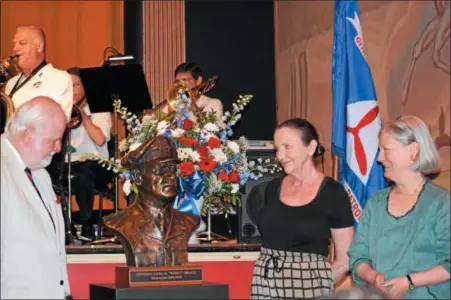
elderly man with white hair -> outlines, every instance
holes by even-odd
[[[66,260],[64,222],[60,205],[52,188],[51,179],[45,168],[51,162],[53,155],[61,150],[61,141],[66,125],[66,117],[60,105],[51,98],[39,96],[21,105],[7,123],[5,133],[1,135],[1,275],[1,299],[62,299],[70,297]]]
[[[21,73],[10,79],[5,86],[5,92],[12,100],[16,108],[37,96],[47,96],[59,103],[62,107],[67,118],[69,121],[71,116],[73,103],[73,87],[70,75],[66,72],[55,68],[46,62],[46,40],[44,32],[41,28],[33,25],[22,25],[17,28],[13,40],[13,54],[18,56],[17,63]]]

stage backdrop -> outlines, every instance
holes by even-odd
[[[16,26],[29,24],[41,27],[45,31],[47,42],[47,61],[57,68],[66,69],[73,66],[88,67],[97,67],[103,65],[103,52],[106,47],[112,46],[123,53],[123,1],[0,1],[1,32],[0,51],[2,58],[12,54],[12,42]],[[125,132],[124,128],[119,126],[119,136],[123,137]],[[120,203],[124,206],[126,201],[120,192]],[[106,201],[104,208],[108,209],[112,207],[110,201]],[[78,209],[73,200],[73,208]],[[95,200],[95,208],[99,201]]]
[[[250,140],[272,140],[276,116],[275,88],[274,53],[274,32],[273,1],[186,1],[185,10],[186,59],[200,64],[207,78],[217,74],[219,78],[216,86],[208,95],[215,98],[219,98],[224,104],[224,110],[230,110],[232,102],[236,100],[240,94],[254,94],[255,98],[244,112],[242,120],[236,127],[234,138],[244,135]]]
[[[449,189],[450,147],[450,2],[443,0],[433,1],[358,1],[365,44],[365,49],[374,79],[382,119],[394,118],[402,114],[413,114],[423,119],[428,125],[439,149],[442,160],[442,177],[437,181]],[[328,148],[326,169],[330,175],[330,144],[332,125],[331,61],[333,37],[333,1],[276,1],[276,53],[278,121],[297,116],[308,118],[319,128],[321,142]]]

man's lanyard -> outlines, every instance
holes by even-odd
[[[12,98],[15,93],[21,88],[45,66],[47,65],[47,63],[44,59],[44,61],[42,61],[40,65],[32,71],[32,73],[21,83],[20,83],[23,76],[23,72],[22,71],[21,75],[8,96]]]

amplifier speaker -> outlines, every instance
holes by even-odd
[[[247,201],[251,193],[252,189],[261,183],[269,181],[278,177],[282,177],[283,173],[277,173],[273,174],[267,173],[263,173],[263,176],[256,180],[248,180],[244,186],[241,191],[241,206],[237,208],[238,226],[238,233],[237,235],[238,243],[261,243],[261,237],[258,229],[256,224],[252,221],[248,214],[246,210],[247,205]],[[251,151],[248,150],[248,161],[255,160],[258,158],[262,158],[263,160],[267,158],[274,158],[275,154],[274,150],[270,151],[265,150]]]

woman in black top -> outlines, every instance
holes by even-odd
[[[343,187],[332,179],[326,176],[315,167],[313,157],[323,155],[324,149],[319,143],[317,131],[312,124],[303,119],[292,119],[284,122],[275,129],[274,140],[277,156],[287,176],[272,180],[264,186],[264,191],[260,197],[254,197],[248,207],[248,213],[258,226],[262,237],[262,248],[253,273],[251,299],[281,299],[285,298],[310,299],[333,294],[334,282],[349,271],[347,251],[354,234],[354,222],[349,199]],[[331,266],[327,260],[330,235],[334,242],[336,256]]]

